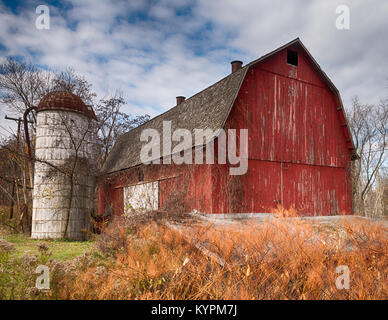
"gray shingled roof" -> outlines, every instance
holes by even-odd
[[[231,109],[245,75],[246,67],[243,68],[231,74],[204,90],[198,93],[164,113],[152,119],[140,126],[120,136],[109,154],[102,171],[106,174],[129,168],[141,164],[140,157],[140,153],[142,146],[146,143],[140,141],[141,132],[146,129],[156,129],[162,138],[163,121],[171,121],[172,132],[176,129],[180,128],[190,130],[193,135],[195,129],[210,129],[215,132],[213,138],[218,135],[217,130],[222,129]],[[191,146],[195,146],[194,138]]]

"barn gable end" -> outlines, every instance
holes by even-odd
[[[350,169],[351,157],[356,157],[338,93],[333,85],[298,39],[289,44],[249,64],[247,72],[233,107],[225,123],[225,129],[249,129],[249,157],[248,173],[240,177],[228,177],[226,169],[219,166],[214,172],[213,187],[216,191],[213,200],[213,212],[270,212],[276,207],[294,208],[300,213],[306,215],[320,215],[346,213],[351,213],[351,192]],[[297,55],[297,66],[289,63],[287,57],[289,51]]]
[[[305,48],[297,42],[265,58],[249,64],[247,72],[234,105],[225,123],[229,127],[247,128],[249,132],[250,142],[249,146],[250,154],[254,159],[269,160],[279,160],[321,165],[344,167],[349,157],[356,157],[351,137],[337,91],[328,83],[325,75],[315,66]],[[298,54],[299,63],[297,67],[287,63],[287,53],[290,49]]]

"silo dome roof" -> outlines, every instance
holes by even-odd
[[[86,105],[79,96],[67,91],[54,91],[45,95],[40,102],[37,108],[37,112],[45,110],[49,110],[68,109],[77,112],[81,113],[90,118],[97,119],[93,110],[92,106]]]

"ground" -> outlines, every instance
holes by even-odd
[[[34,240],[30,239],[27,235],[19,234],[0,234],[0,238],[8,242],[13,244],[15,249],[12,253],[12,257],[19,257],[25,254],[32,254],[30,255],[38,254],[38,243],[46,243],[52,253],[52,258],[59,261],[71,260],[72,259],[83,254],[86,250],[91,248],[93,245],[93,241],[84,241],[54,240]]]
[[[282,210],[270,217],[258,215],[247,218],[234,219],[194,214],[187,216],[165,216],[152,212],[120,217],[115,220],[93,241],[80,242],[61,240],[32,240],[26,235],[18,235],[0,230],[0,238],[5,240],[0,247],[0,299],[193,299],[387,299],[388,228],[387,221],[372,221],[361,217],[331,217],[297,218]],[[41,291],[36,288],[36,269],[38,265],[46,265],[50,271],[50,291]],[[339,266],[346,267],[349,290],[343,290],[337,283]]]

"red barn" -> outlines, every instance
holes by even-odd
[[[99,213],[104,212],[108,206],[112,206],[115,214],[120,215],[125,211],[142,205],[154,209],[168,209],[173,204],[181,206],[183,211],[189,212],[193,210],[211,214],[256,213],[269,213],[279,206],[296,209],[300,215],[331,215],[352,213],[351,182],[351,160],[357,157],[345,116],[339,92],[298,38],[289,43],[244,66],[238,61],[232,62],[232,73],[211,86],[188,99],[179,96],[175,107],[121,136],[108,156],[99,184]],[[192,132],[196,129],[210,129],[212,133],[208,141],[193,141],[189,148],[204,149],[204,164],[144,164],[139,160],[142,147],[141,134],[147,129],[154,129],[162,133],[165,121],[170,121],[172,131],[183,128]],[[231,162],[219,162],[218,150],[221,130],[237,129],[248,129],[248,170],[243,175],[230,175]],[[209,141],[215,145],[215,163],[206,163],[205,154],[210,145]]]

